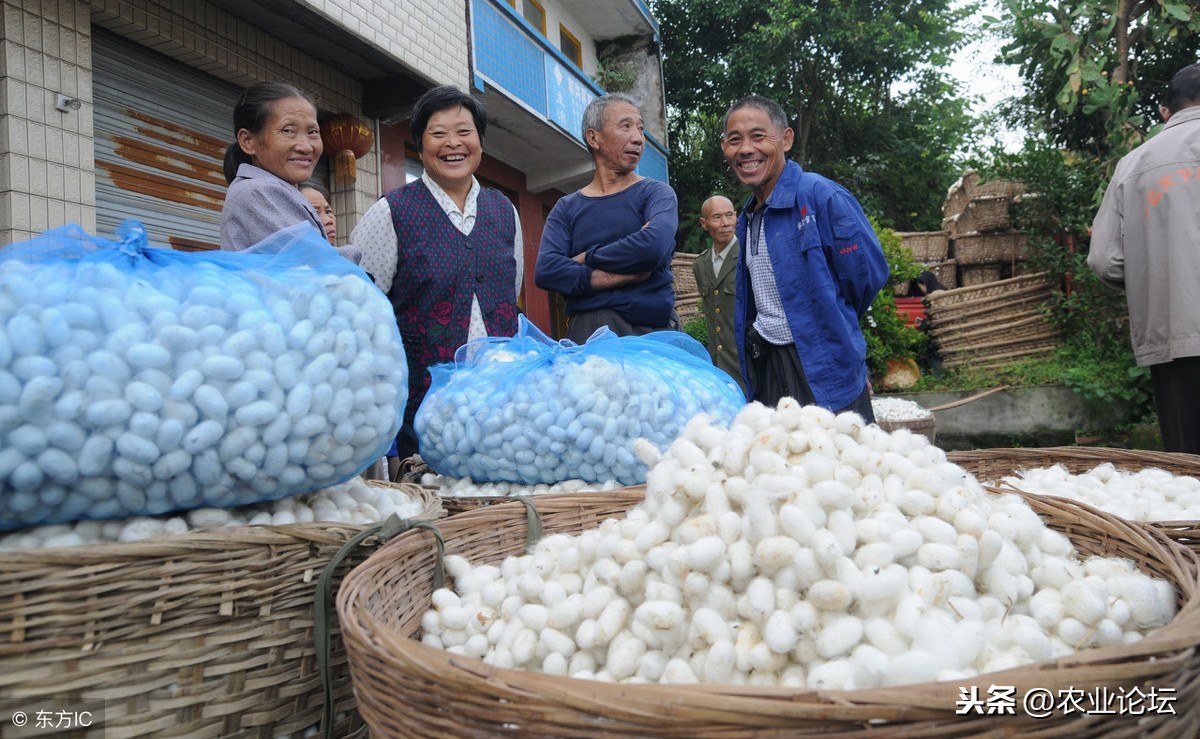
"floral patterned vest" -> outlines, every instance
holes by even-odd
[[[410,424],[432,380],[426,368],[438,363],[453,362],[456,349],[468,340],[472,294],[478,297],[488,336],[511,336],[515,332],[517,309],[514,292],[516,265],[513,250],[515,231],[513,207],[505,197],[493,189],[481,188],[477,200],[477,217],[470,236],[465,236],[452,224],[424,183],[419,180],[386,194],[398,240],[398,262],[395,276],[387,295],[394,309],[409,368],[409,398],[404,417]]]

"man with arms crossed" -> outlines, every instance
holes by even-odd
[[[622,94],[611,94],[593,100],[583,113],[582,128],[596,168],[593,180],[582,189],[559,200],[550,213],[543,232],[535,272],[535,283],[542,289],[561,293],[566,299],[565,311],[569,319],[567,338],[582,345],[595,330],[606,325],[618,335],[635,335],[680,327],[674,308],[673,276],[670,268],[678,220],[676,195],[668,185],[639,175],[635,171],[645,144],[642,118],[632,99]]]

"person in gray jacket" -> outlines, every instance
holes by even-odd
[[[1166,123],[1162,130],[1119,161],[1093,223],[1088,264],[1106,284],[1126,292],[1132,342],[1137,365],[1150,368],[1160,428],[1166,451],[1200,453],[1200,64],[1192,64],[1178,71],[1168,84],[1166,105],[1159,110]]]
[[[229,184],[221,215],[220,244],[222,250],[241,251],[249,248],[281,229],[300,223],[309,223],[325,241],[325,226],[310,202],[300,192],[299,185],[308,181],[323,151],[315,104],[308,94],[291,85],[279,83],[260,83],[247,88],[234,109],[233,120],[236,140],[227,148],[223,164],[223,172]],[[356,264],[361,261],[361,251],[353,246],[336,247],[340,254]]]

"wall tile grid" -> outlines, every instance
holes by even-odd
[[[0,168],[0,245],[27,238],[65,222],[79,222],[86,231],[95,231],[91,48],[91,27],[94,23],[212,75],[243,86],[262,80],[287,80],[316,95],[323,110],[361,115],[361,83],[203,0],[0,0]],[[436,82],[468,86],[464,5],[451,0],[383,1],[369,4],[358,0],[299,0],[356,33]],[[334,193],[340,234],[347,235],[360,216],[379,197],[379,164],[377,148],[357,163],[358,177],[353,191]],[[54,90],[82,99],[82,108],[66,115],[54,109]]]
[[[92,125],[89,14],[86,3],[73,0],[2,0],[0,18],[0,127],[0,245],[26,239],[49,228],[73,222],[94,230],[94,209],[81,204],[80,185],[94,180],[90,138]],[[64,114],[54,108],[56,91],[83,100],[80,110]],[[81,134],[86,134],[85,151],[81,153]],[[81,27],[77,27],[77,18],[85,19]]]
[[[405,63],[421,74],[440,84],[453,84],[466,88],[469,83],[467,59],[467,35],[465,6],[460,0],[337,0],[301,0],[307,5],[324,13],[334,22],[371,41],[382,50]]]

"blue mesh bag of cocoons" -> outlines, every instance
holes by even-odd
[[[131,220],[120,225],[117,242],[90,235],[73,224],[0,249],[0,529],[89,518],[113,518],[201,507],[225,507],[281,498],[338,484],[361,472],[386,453],[399,426],[407,397],[407,366],[391,306],[362,270],[338,255],[315,230],[305,225],[282,230],[245,252],[186,252],[150,247],[142,224]]]
[[[431,367],[431,386],[414,419],[422,458],[436,473],[471,480],[550,484],[576,478],[594,482],[616,480],[625,485],[644,483],[646,468],[633,452],[633,441],[643,437],[664,451],[695,415],[703,413],[726,426],[746,403],[742,391],[727,374],[713,366],[707,349],[687,335],[673,330],[623,338],[602,327],[581,346],[567,340],[553,342],[521,315],[517,334],[510,338],[488,337],[469,342],[457,351],[455,362]]]

